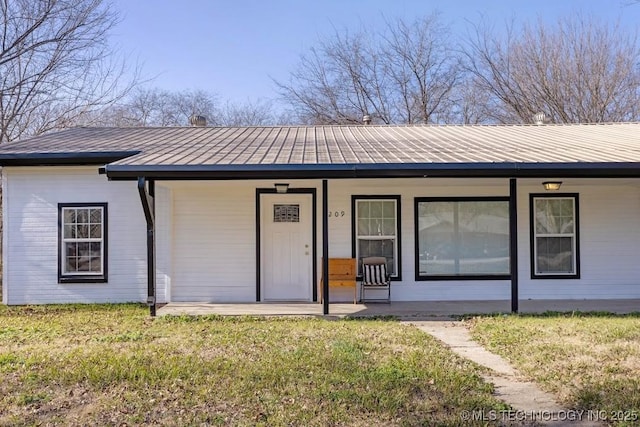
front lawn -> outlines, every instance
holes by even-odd
[[[628,316],[573,314],[551,314],[539,316],[516,315],[474,318],[469,321],[473,338],[490,350],[502,355],[510,361],[525,375],[556,395],[568,407],[599,412],[607,417],[610,423],[616,425],[640,425],[640,317],[636,315]]]
[[[357,425],[461,425],[461,411],[473,409],[480,410],[503,409],[504,405],[491,396],[492,387],[481,380],[477,367],[453,354],[425,333],[393,321],[365,320],[274,319],[202,317],[171,317],[150,319],[146,308],[136,305],[0,307],[0,425],[62,424],[67,425]]]

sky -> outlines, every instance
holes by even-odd
[[[478,22],[482,17],[499,27],[509,20],[534,20],[539,18],[550,22],[580,12],[593,15],[607,22],[618,22],[631,32],[640,31],[640,3],[632,0],[314,0],[112,0],[113,7],[120,13],[121,21],[114,30],[112,40],[122,54],[126,55],[130,64],[139,63],[145,78],[150,79],[149,86],[174,91],[201,89],[218,95],[220,100],[238,103],[278,98],[278,92],[273,80],[287,81],[290,72],[295,69],[301,56],[321,40],[331,37],[336,31],[381,28],[388,19],[402,18],[408,21],[439,11],[443,22],[450,24],[455,32],[464,32],[468,22]]]

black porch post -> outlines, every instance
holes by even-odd
[[[323,308],[323,315],[329,315],[329,284],[327,279],[329,276],[329,260],[328,247],[329,243],[328,238],[328,183],[325,178],[322,182],[322,231],[323,235],[322,240],[322,277],[325,278],[322,282]]]
[[[511,285],[511,310],[514,314],[518,312],[518,303],[519,299],[518,294],[518,248],[517,225],[517,180],[511,177],[509,185],[509,206],[510,250],[510,263]]]
[[[145,184],[147,180],[143,177],[138,177],[138,188],[147,225],[147,274],[148,294],[147,303],[150,309],[150,316],[156,317],[156,288],[155,265],[155,184],[153,180],[148,181],[148,186]]]

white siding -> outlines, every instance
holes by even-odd
[[[156,251],[156,297],[158,303],[164,303],[170,301],[172,272],[173,240],[173,195],[171,189],[156,182],[155,189]]]
[[[256,276],[255,241],[255,188],[273,188],[273,181],[237,181],[233,182],[166,182],[173,192],[174,227],[172,301],[254,301]],[[636,250],[640,243],[640,180],[610,180],[602,184],[596,180],[564,180],[561,192],[579,193],[581,279],[572,280],[530,279],[529,193],[542,193],[541,180],[518,180],[519,281],[521,299],[640,298],[640,260]],[[392,299],[396,301],[427,300],[507,300],[511,297],[509,280],[415,281],[414,197],[508,196],[508,179],[477,179],[471,180],[437,179],[350,180],[329,180],[329,211],[346,214],[329,217],[330,257],[351,257],[351,195],[401,195],[401,264],[402,280],[392,283]],[[317,188],[317,253],[318,283],[320,276],[322,250],[321,181],[289,181],[291,188]],[[331,301],[350,301],[353,293],[348,289],[331,289]]]
[[[8,304],[63,302],[146,301],[146,244],[145,223],[135,182],[109,182],[93,168],[48,167],[44,168],[4,168],[4,299]],[[256,188],[273,188],[273,181],[170,181],[156,183],[157,247],[157,301],[250,302],[256,299]],[[595,180],[565,179],[560,192],[579,193],[581,278],[577,279],[530,279],[529,193],[544,193],[540,183],[544,180],[520,179],[518,183],[519,283],[520,299],[640,298],[640,180]],[[329,210],[340,214],[329,217],[330,257],[350,257],[352,244],[351,215],[351,195],[401,195],[401,281],[392,282],[392,300],[509,300],[510,280],[415,281],[414,197],[508,196],[508,179],[426,179],[329,180]],[[57,204],[61,202],[107,202],[109,206],[109,282],[105,284],[57,284]],[[322,251],[322,193],[320,180],[304,181],[288,180],[291,188],[315,188],[317,192],[316,259],[319,283]],[[331,289],[331,301],[351,301],[351,289]]]
[[[8,192],[8,185],[6,167],[4,172],[0,172],[2,179],[2,207],[3,211],[2,220],[2,275],[2,304],[8,304],[8,284],[6,278],[10,272],[10,267],[7,261],[8,249],[8,237],[10,233],[8,224],[9,224],[6,213],[9,205],[9,201],[7,196]]]
[[[402,281],[392,281],[391,298],[396,301],[431,300],[491,300],[508,299],[510,295],[510,281],[471,280],[459,281],[415,281],[414,197],[485,196],[508,196],[508,180],[475,180],[415,179],[377,180],[350,180],[330,181],[329,186],[329,210],[346,211],[345,217],[329,218],[330,256],[341,257],[351,257],[351,195],[401,195],[401,265]],[[349,290],[337,289],[332,295],[333,299],[349,301]]]
[[[572,180],[564,181],[559,193],[579,193],[579,213],[580,279],[531,279],[530,256],[529,193],[544,193],[538,180],[523,180],[519,182],[518,202],[519,254],[519,287],[520,299],[575,299],[640,298],[640,181],[596,180]]]
[[[173,195],[173,276],[171,280],[171,301],[215,301],[222,302],[245,301],[255,301],[256,278],[255,199],[255,185],[244,182],[183,182],[185,183],[170,183]]]
[[[256,188],[273,188],[273,181],[214,181],[208,182],[168,182],[161,184],[171,188],[173,196],[173,276],[171,280],[171,301],[191,301],[246,302],[255,301],[256,289],[256,238],[255,197]],[[465,195],[507,196],[508,186],[502,181],[488,181],[484,183],[462,186],[463,181],[385,180],[338,180],[329,182],[329,211],[345,212],[345,216],[329,217],[330,257],[351,257],[351,195],[401,195],[402,243],[402,281],[392,283],[392,300],[404,300],[509,299],[509,281],[414,281],[413,197]],[[293,181],[289,181],[291,188],[317,188],[317,252],[318,284],[321,274],[322,238],[321,183],[317,181]],[[352,301],[352,289],[331,289],[331,301]]]
[[[41,167],[17,168],[5,167],[2,172],[5,176],[4,237],[6,244],[4,255],[4,297],[7,304],[55,303],[72,302],[113,302],[146,301],[146,256],[145,223],[135,182],[110,182],[93,167]],[[58,283],[58,203],[80,203],[108,202],[108,283]]]

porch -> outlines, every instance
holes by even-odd
[[[468,314],[511,313],[511,300],[486,300],[482,301],[421,301],[393,302],[389,304],[375,303],[371,304],[331,303],[331,317],[348,317],[395,316],[401,318],[422,318],[445,317]],[[244,315],[253,316],[323,316],[323,304],[311,303],[184,303],[173,302],[158,308],[157,315],[211,315],[234,316]],[[622,314],[640,312],[640,299],[591,299],[589,300],[523,300],[519,301],[520,313],[542,313],[548,311],[569,312],[573,311],[588,312],[607,312]]]

